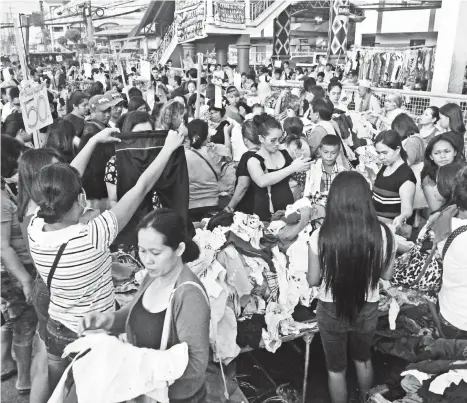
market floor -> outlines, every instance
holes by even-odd
[[[264,350],[260,350],[244,354],[237,358],[237,373],[239,384],[243,392],[251,403],[281,402],[294,403],[301,403],[304,365],[304,354],[299,352],[298,349],[305,350],[304,341],[295,341],[297,347],[291,346],[293,342],[285,343],[273,354]],[[307,394],[307,403],[332,403],[327,388],[327,374],[324,355],[319,335],[316,335],[311,345]],[[399,386],[400,382],[400,374],[407,364],[403,361],[374,352],[373,359],[375,374],[375,386],[389,383],[392,388],[396,399],[398,393],[402,392]],[[353,366],[349,366],[347,377],[349,394],[349,403],[357,402],[357,384],[355,371]],[[278,394],[271,380],[278,386],[284,385]],[[266,370],[268,375],[264,374],[259,365]]]
[[[18,394],[15,387],[16,376],[8,380],[1,383],[1,403],[29,403],[29,395],[22,396]]]
[[[249,403],[260,403],[273,402],[296,403],[301,402],[301,398],[304,364],[304,354],[299,352],[298,349],[305,349],[303,341],[295,341],[296,347],[292,346],[291,342],[283,344],[276,353],[272,354],[263,349],[240,355],[237,359],[237,374],[239,384]],[[310,362],[308,384],[307,403],[331,403],[327,387],[327,375],[324,356],[319,335],[316,335],[311,345]],[[393,382],[393,386],[398,386],[400,379],[400,374],[406,363],[401,360],[375,353],[373,359],[375,374],[375,385]],[[16,376],[1,384],[1,403],[29,403],[29,396],[18,396],[15,387]],[[354,370],[351,366],[348,371],[349,403],[355,403],[357,384]],[[281,389],[283,393],[278,394],[269,377],[275,382],[277,386],[284,385]],[[267,370],[268,376],[260,370],[259,365]],[[279,396],[284,399],[279,401]]]

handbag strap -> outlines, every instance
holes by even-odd
[[[411,287],[412,287],[418,284],[421,280],[425,274],[428,268],[428,267],[432,261],[434,256],[436,252],[436,248],[434,245],[433,247],[430,252],[430,253],[427,257],[424,263],[424,265],[422,269],[416,279],[412,282]]]
[[[458,228],[449,235],[443,248],[442,254],[442,258],[444,261],[444,258],[451,244],[457,236],[467,231],[467,225],[465,225]]]
[[[191,281],[184,282],[174,289],[170,295],[163,326],[162,335],[161,339],[160,350],[163,351],[167,349],[168,342],[171,325],[173,304],[172,302],[176,291],[180,288],[185,285],[191,285],[197,287],[202,293],[205,298],[208,305],[210,308],[210,302],[208,297],[205,291],[199,284]]]
[[[191,151],[198,155],[201,159],[203,159],[212,171],[216,179],[216,181],[219,181],[218,175],[209,161],[200,153],[196,150],[192,148],[191,147]]]
[[[69,242],[64,242],[66,243],[61,244],[49,273],[48,275],[47,282],[47,288],[50,290],[53,277],[64,250]]]

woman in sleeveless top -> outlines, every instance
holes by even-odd
[[[287,151],[279,149],[281,139],[283,135],[280,123],[272,117],[266,114],[254,117],[253,121],[257,127],[261,146],[259,151],[249,159],[247,166],[254,186],[255,192],[254,214],[258,215],[262,221],[267,221],[271,216],[271,214],[279,210],[284,210],[290,204],[294,203],[292,191],[289,185],[289,180],[291,175],[297,172],[302,172],[310,169],[310,159],[301,157],[293,160]]]
[[[183,342],[187,343],[189,354],[188,365],[183,375],[169,387],[169,398],[171,403],[187,402],[192,403],[204,402],[206,397],[206,372],[209,356],[209,336],[210,308],[206,292],[200,281],[186,264],[197,259],[199,255],[198,246],[188,236],[183,218],[175,210],[159,209],[148,214],[139,225],[138,236],[139,257],[148,272],[131,304],[119,311],[106,313],[93,313],[85,316],[81,323],[79,334],[85,330],[102,329],[116,333],[126,332],[129,342],[137,347],[151,349],[164,350]]]

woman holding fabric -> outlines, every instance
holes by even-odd
[[[383,166],[378,173],[373,188],[373,198],[375,205],[376,211],[381,221],[389,225],[393,225],[394,230],[407,237],[411,234],[411,220],[413,213],[413,204],[416,186],[416,178],[413,172],[406,162],[407,158],[407,152],[403,149],[400,136],[396,131],[388,130],[380,133],[375,140],[375,144],[376,150]]]
[[[169,209],[161,209],[148,214],[139,225],[138,234],[139,256],[148,273],[144,279],[132,303],[120,311],[105,313],[93,313],[85,316],[79,327],[79,334],[86,330],[102,329],[116,333],[126,333],[130,343],[138,347],[164,350],[182,342],[188,343],[189,357],[188,366],[182,377],[169,387],[169,398],[171,403],[199,403],[206,401],[206,372],[209,356],[209,335],[210,309],[208,297],[200,281],[185,264],[197,260],[199,253],[198,246],[188,237],[184,219],[174,211]]]
[[[253,118],[261,144],[259,151],[250,158],[247,163],[248,171],[251,177],[255,191],[254,213],[258,215],[262,221],[268,221],[271,216],[271,214],[279,210],[284,210],[290,204],[294,203],[293,195],[289,183],[290,176],[295,173],[307,171],[310,167],[310,158],[297,157],[294,161],[287,151],[280,149],[280,141],[283,136],[281,124],[274,118],[266,114],[262,114]]]
[[[380,277],[389,281],[392,277],[392,265],[395,252],[394,237],[388,226],[380,222],[375,209],[370,188],[365,178],[357,172],[343,172],[338,174],[331,185],[327,201],[325,218],[321,228],[313,233],[309,241],[307,279],[310,286],[320,286],[317,318],[326,359],[328,374],[329,390],[333,403],[347,403],[347,391],[346,376],[348,339],[350,342],[350,354],[355,364],[356,368],[361,401],[365,401],[373,382],[373,369],[371,359],[371,349],[378,321],[379,281]]]
[[[111,275],[111,265],[112,261],[109,248],[119,232],[124,228],[145,196],[152,188],[162,173],[173,152],[182,144],[183,136],[176,132],[170,132],[160,153],[141,176],[135,186],[124,195],[117,204],[86,224],[82,224],[80,220],[87,207],[86,198],[83,193],[80,172],[84,172],[86,166],[98,142],[112,142],[118,140],[111,135],[116,129],[105,129],[91,138],[73,162],[74,167],[60,163],[47,166],[41,169],[32,189],[32,198],[38,202],[39,208],[32,219],[28,229],[30,252],[37,270],[50,290],[50,301],[46,343],[48,354],[49,390],[53,391],[69,361],[61,358],[64,348],[77,338],[78,324],[83,315],[93,312],[112,312],[115,308],[115,298]]]

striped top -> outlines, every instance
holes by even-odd
[[[407,181],[413,182],[416,185],[416,178],[411,168],[406,163],[402,163],[391,175],[383,176],[387,166],[383,166],[378,173],[373,186],[373,199],[378,216],[393,219],[401,214],[401,200],[399,192],[401,186]]]
[[[115,216],[111,211],[107,211],[85,225],[80,223],[63,229],[49,232],[42,231],[45,224],[44,220],[34,215],[28,228],[28,234],[31,256],[40,275],[46,283],[49,273],[61,244],[68,242],[57,267],[51,283],[51,292],[49,310],[50,318],[61,323],[72,331],[77,332],[78,321],[86,314],[92,312],[106,312],[115,310],[115,296],[111,273],[112,260],[109,247],[118,234],[118,224]]]

